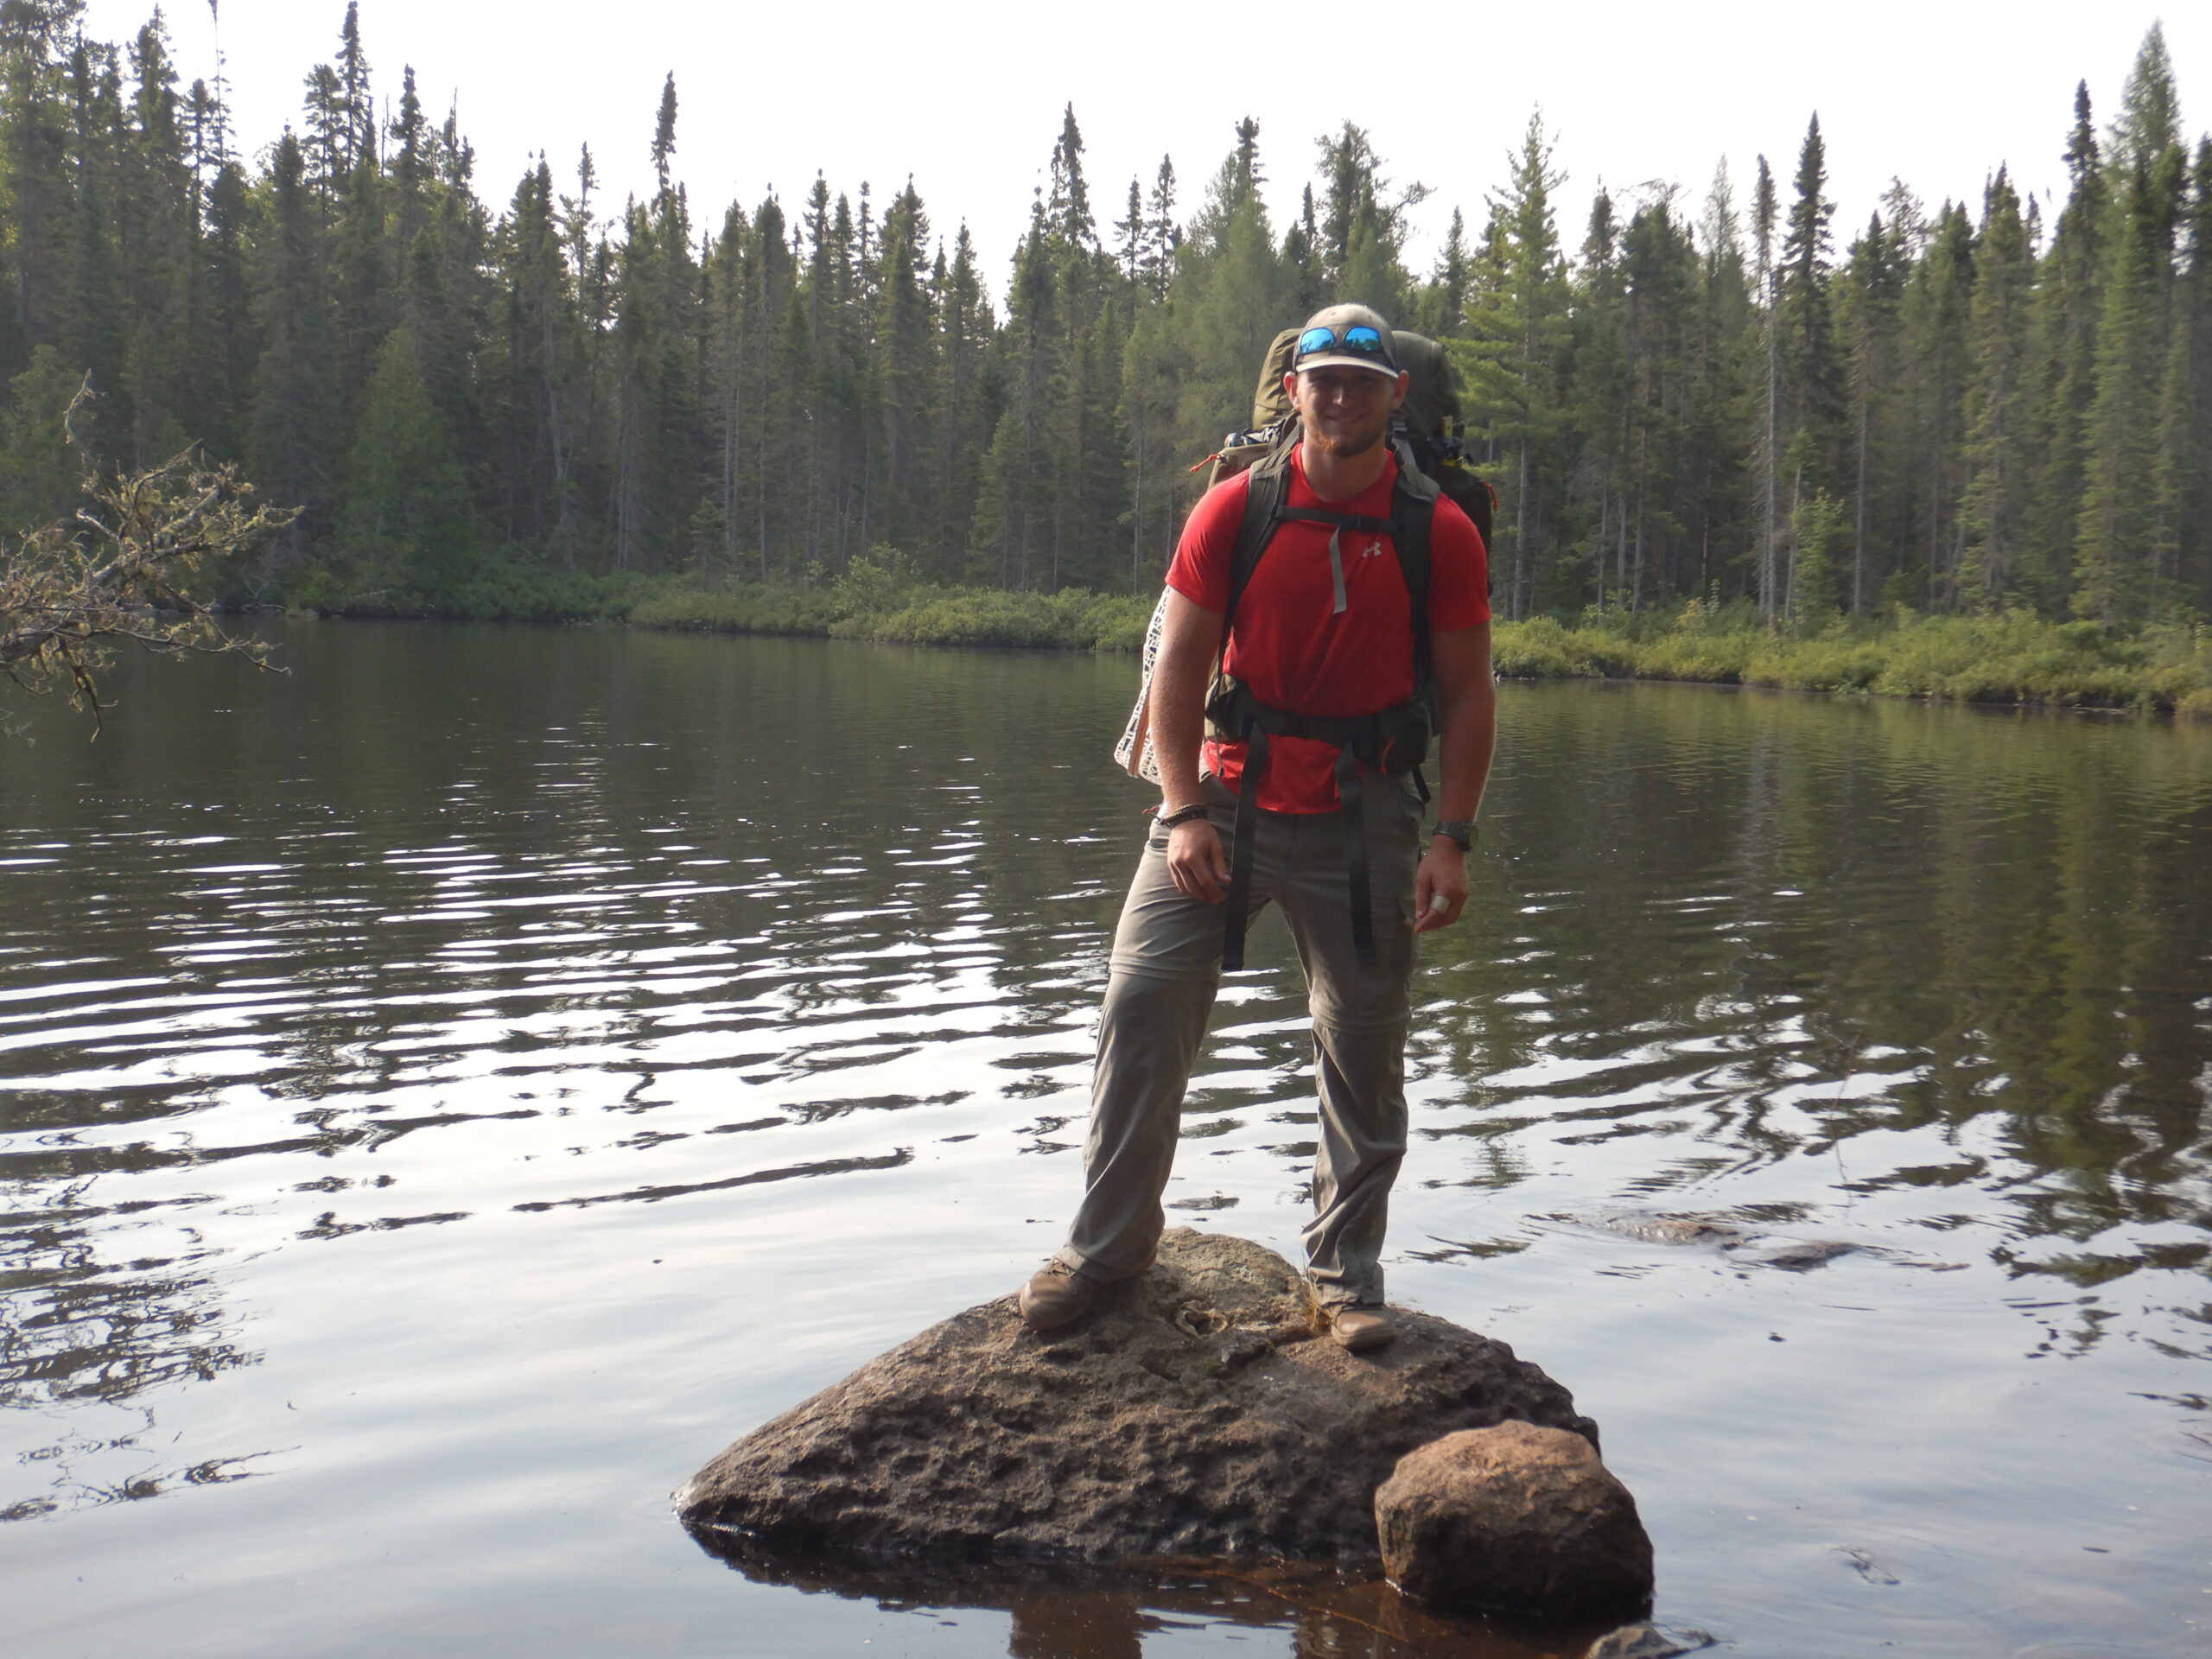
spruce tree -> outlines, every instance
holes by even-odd
[[[247,444],[248,470],[270,500],[305,508],[308,514],[278,538],[272,550],[279,564],[302,557],[308,536],[326,531],[334,478],[331,414],[337,405],[328,353],[333,332],[322,234],[302,145],[289,130],[279,140],[271,159],[266,228],[257,250],[255,321],[262,348],[255,369]]]
[[[336,526],[343,548],[356,565],[356,579],[384,593],[384,603],[392,609],[435,608],[466,580],[474,562],[479,537],[467,480],[454,455],[454,439],[423,383],[416,348],[404,328],[394,331],[378,353],[343,469]]]
[[[1986,193],[1971,306],[1969,379],[1965,401],[1965,481],[1961,513],[1964,553],[1954,578],[1955,599],[1970,608],[1985,608],[2016,588],[2031,472],[2031,307],[2034,264],[2018,198],[2002,168]]]
[[[1147,232],[1141,275],[1142,283],[1155,300],[1165,298],[1174,270],[1176,253],[1182,236],[1174,215],[1176,200],[1176,177],[1171,157],[1163,156],[1147,202]]]
[[[2168,378],[2167,315],[2172,247],[2185,175],[2175,120],[2177,104],[2162,35],[2155,24],[2144,41],[2123,96],[2111,166],[2117,184],[2107,198],[2102,294],[2095,352],[2095,396],[2086,423],[2084,482],[2075,550],[2074,613],[2107,627],[2142,620],[2162,596],[2155,575],[2152,534],[2157,515],[2159,388]]]
[[[1831,271],[1829,226],[1835,207],[1826,196],[1826,151],[1816,115],[1803,140],[1781,255],[1777,287],[1784,389],[1789,432],[1803,431],[1810,441],[1808,453],[1818,486],[1827,487],[1837,474],[1842,421],[1842,367],[1835,343],[1829,288]]]
[[[1493,445],[1493,467],[1502,496],[1497,529],[1504,549],[1494,555],[1505,616],[1519,620],[1544,601],[1554,572],[1549,552],[1564,516],[1561,486],[1568,467],[1566,359],[1570,336],[1572,296],[1557,234],[1553,199],[1566,176],[1552,164],[1552,145],[1538,111],[1530,117],[1503,192],[1491,199],[1492,231],[1470,313],[1467,345],[1454,355],[1477,408],[1476,429]]]
[[[2039,274],[2037,298],[2037,347],[2044,392],[2030,549],[2035,587],[2043,593],[2070,594],[2075,586],[2075,549],[2085,479],[2087,427],[2096,385],[2095,346],[2101,299],[2108,185],[2086,83],[2077,85],[2073,125],[2065,153],[2070,189]]]
[[[1780,299],[1781,265],[1774,255],[1778,199],[1769,162],[1760,155],[1752,209],[1763,365],[1758,404],[1758,421],[1754,447],[1758,471],[1758,521],[1757,537],[1755,589],[1761,619],[1771,626],[1780,614],[1782,604],[1780,553],[1783,463],[1786,427]]]
[[[1963,554],[1965,526],[1957,507],[1964,469],[1961,457],[1966,434],[1965,397],[1969,373],[1969,327],[1975,271],[1974,230],[1964,205],[1946,202],[1936,219],[1935,229],[1907,289],[1906,309],[1912,418],[1906,452],[1913,460],[1906,469],[1912,506],[1911,535],[1895,592],[1901,598],[1909,587],[1915,602],[1926,606],[1950,605],[1958,594],[1957,573]]]

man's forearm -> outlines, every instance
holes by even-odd
[[[1496,730],[1496,700],[1494,686],[1486,675],[1477,683],[1464,689],[1443,707],[1440,747],[1440,777],[1435,804],[1440,820],[1471,821],[1477,816],[1492,760]]]
[[[1432,636],[1432,657],[1440,699],[1440,777],[1436,804],[1440,818],[1448,821],[1471,821],[1477,815],[1491,768],[1496,733],[1496,689],[1490,653],[1490,630],[1486,624]]]
[[[1220,617],[1171,592],[1160,655],[1154,669],[1148,718],[1166,809],[1172,811],[1200,801],[1199,764],[1205,719],[1204,707],[1220,628]]]

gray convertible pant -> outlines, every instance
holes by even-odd
[[[1411,778],[1370,778],[1364,793],[1376,965],[1361,968],[1353,944],[1340,815],[1259,814],[1251,910],[1280,904],[1307,980],[1320,1113],[1313,1185],[1314,1215],[1303,1233],[1312,1280],[1325,1304],[1381,1303],[1388,1196],[1406,1151],[1407,1109],[1403,1087],[1414,884],[1422,811]],[[1185,1090],[1219,984],[1224,910],[1185,898],[1174,888],[1166,867],[1166,835],[1153,832],[1120,916],[1102,1016],[1085,1160],[1086,1190],[1058,1261],[1103,1281],[1130,1278],[1149,1267],[1165,1221],[1160,1198],[1172,1168]],[[1229,849],[1235,797],[1210,778],[1204,784],[1211,821]]]

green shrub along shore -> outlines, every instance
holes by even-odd
[[[2021,609],[1978,615],[1922,615],[1899,607],[1877,620],[1839,618],[1777,630],[1762,626],[1752,604],[1690,602],[1676,609],[1497,622],[1493,648],[1498,674],[1510,679],[1609,678],[1733,684],[1823,692],[1995,703],[2163,711],[2212,721],[2212,626],[2190,622],[2152,625],[2132,633],[2105,633],[2088,623],[2050,621]],[[897,556],[855,559],[843,577],[810,583],[718,582],[691,576],[569,574],[526,564],[484,567],[471,583],[429,601],[394,590],[351,595],[295,590],[293,609],[350,616],[426,616],[525,622],[615,621],[652,629],[840,639],[912,645],[1136,652],[1141,647],[1153,600],[1071,589],[1049,594],[931,584],[913,579]]]

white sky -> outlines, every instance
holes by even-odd
[[[1069,101],[1076,106],[1102,235],[1122,210],[1133,172],[1149,181],[1163,150],[1174,157],[1187,216],[1247,113],[1256,116],[1278,228],[1312,172],[1314,138],[1347,118],[1368,128],[1393,177],[1429,183],[1436,194],[1416,217],[1415,268],[1425,266],[1454,204],[1476,228],[1533,106],[1541,107],[1569,178],[1560,205],[1562,236],[1574,248],[1598,179],[1623,194],[1649,180],[1682,183],[1693,214],[1724,155],[1744,200],[1760,151],[1788,183],[1809,113],[1821,113],[1842,245],[1897,175],[1933,206],[1948,194],[1974,199],[1999,161],[2025,188],[2057,190],[2075,82],[2086,77],[2103,127],[2156,6],[1871,0],[1844,9],[1728,0],[1696,6],[1572,3],[1548,8],[1164,5],[1146,0],[1083,7],[991,0],[953,8],[918,4],[704,5],[688,0],[362,0],[362,28],[380,99],[397,99],[403,65],[414,64],[425,104],[440,117],[454,97],[479,156],[478,189],[496,210],[541,148],[569,189],[579,145],[591,143],[610,204],[649,186],[648,146],[663,76],[676,72],[681,107],[677,165],[703,229],[734,195],[752,206],[772,186],[795,208],[818,168],[839,191],[871,181],[880,203],[912,173],[938,230],[968,220],[988,270],[1002,276]],[[222,0],[222,39],[242,143],[256,151],[297,115],[304,74],[334,52],[344,0]],[[2212,83],[2212,5],[2169,10],[2164,19],[2192,142],[2204,123],[2199,87]],[[165,10],[185,79],[212,73],[213,36],[207,0],[170,0]],[[146,19],[147,0],[90,0],[91,33],[119,42]]]

